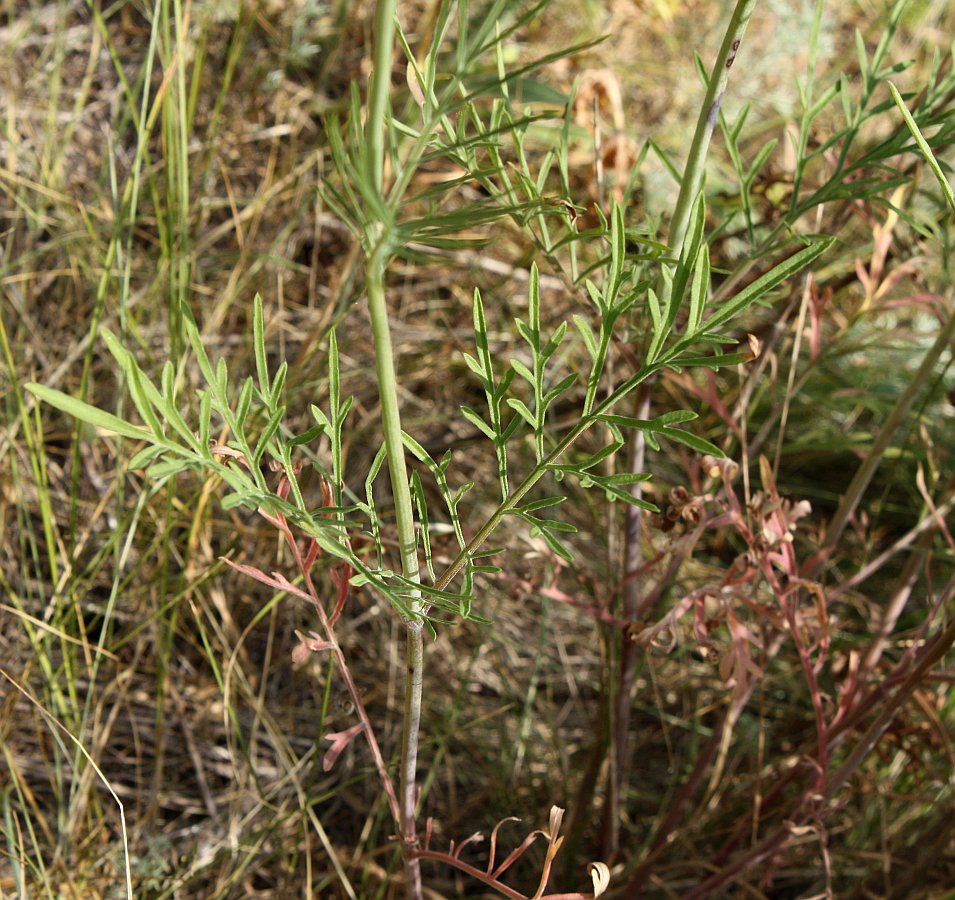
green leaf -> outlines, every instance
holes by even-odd
[[[556,496],[554,497],[544,498],[529,502],[521,507],[521,511],[526,513],[553,506],[564,502],[567,498],[563,496]]]
[[[290,439],[288,442],[288,447],[294,447],[310,443],[322,436],[326,433],[326,427],[320,424],[316,424],[301,434]]]
[[[433,568],[428,516],[426,500],[423,487],[417,471],[412,471],[410,481],[410,490],[417,509],[420,526],[419,530],[425,559],[425,566],[432,583],[437,580]]]
[[[288,361],[283,361],[279,367],[274,378],[270,394],[268,398],[269,409],[275,409],[279,402],[286,380],[288,368]]]
[[[532,515],[527,514],[522,511],[517,511],[519,516],[533,526],[532,534],[541,531],[555,531],[567,533],[577,533],[578,529],[572,524],[558,520],[542,519]]]
[[[130,381],[133,379],[133,372],[137,371],[140,375],[139,386],[141,402],[145,398],[154,407],[159,408],[162,402],[162,398],[160,393],[142,371],[132,354],[126,349],[109,329],[104,326],[100,329],[101,336],[112,354]],[[147,416],[143,415],[144,420],[148,421]]]
[[[31,382],[25,385],[26,389],[39,399],[67,414],[96,427],[135,440],[146,441],[152,443],[156,441],[156,437],[152,434],[100,409],[55,389]]]
[[[611,212],[611,246],[609,284],[607,292],[608,305],[613,306],[620,289],[623,279],[623,268],[626,258],[625,244],[626,240],[622,207],[614,201]]]
[[[232,493],[224,496],[220,501],[223,509],[227,511],[242,506],[254,510],[258,508],[259,504],[256,498],[249,495],[238,493]]]
[[[255,361],[260,392],[264,398],[269,394],[269,382],[264,334],[265,329],[264,320],[263,303],[260,294],[256,293],[253,300],[253,341]]]
[[[950,183],[944,174],[936,158],[907,107],[901,95],[893,83],[889,81],[888,86],[894,100],[901,113],[906,125],[913,136],[919,149],[936,178],[951,209],[955,212],[955,194]]]
[[[330,409],[336,414],[340,406],[340,369],[339,354],[336,329],[332,328],[329,333],[328,365],[329,381],[329,393]],[[331,424],[326,418],[323,424]],[[315,408],[313,406],[313,416]]]
[[[486,390],[490,390],[490,384],[482,366],[476,359],[467,352],[463,352],[462,355],[468,367],[479,379]]]
[[[529,276],[528,298],[529,310],[529,324],[531,331],[531,337],[528,341],[537,352],[540,348],[540,299],[539,272],[536,263],[532,263]]]
[[[551,405],[555,399],[577,383],[578,377],[576,373],[571,373],[563,379],[543,396],[543,406],[545,409]]]
[[[652,431],[654,428],[652,420],[646,420],[614,414],[600,414],[596,417],[602,421],[625,428],[632,428],[645,431]]]
[[[460,598],[460,594],[439,589],[425,583],[416,581],[408,578],[399,573],[394,573],[393,578],[413,591],[419,591],[426,596],[433,602],[437,600],[449,601],[454,606],[443,608],[450,608],[456,612]]]
[[[147,396],[143,383],[149,381],[130,355],[128,362],[127,371],[130,394],[141,416],[148,425],[157,439],[164,439],[164,432],[162,426]]]
[[[324,411],[320,408],[313,404],[314,405],[310,405],[310,410],[318,425],[324,428],[330,428],[332,424]]]
[[[200,397],[199,420],[199,449],[201,453],[208,454],[210,441],[211,431],[212,398],[209,391],[200,391]]]
[[[515,372],[523,378],[532,386],[536,386],[536,378],[535,376],[526,365],[516,358],[512,358],[510,361],[511,366]]]
[[[212,368],[210,361],[203,345],[197,325],[188,307],[183,307],[183,323],[202,375],[206,382],[213,389],[215,385],[215,374]]]
[[[157,463],[146,469],[145,475],[150,479],[158,481],[165,479],[186,469],[195,467],[195,463],[185,459],[180,458]]]
[[[161,445],[152,445],[144,448],[134,455],[128,464],[128,468],[135,470],[143,469],[156,458],[168,450]]]
[[[549,360],[556,351],[563,340],[565,336],[567,328],[567,323],[563,320],[555,330],[551,337],[544,348],[541,352],[541,356],[543,360]]]
[[[698,418],[698,414],[690,410],[674,410],[655,417],[652,421],[653,423],[665,426],[692,421]]]
[[[692,434],[680,430],[669,428],[664,428],[658,432],[663,436],[686,446],[701,453],[712,455],[721,458],[725,456],[722,450],[715,445],[706,440]]]
[[[585,286],[592,301],[598,310],[603,316],[609,310],[610,306],[598,288],[591,280],[586,279]]]
[[[257,467],[268,447],[269,443],[278,431],[282,423],[286,411],[283,405],[274,412],[258,440],[251,462],[253,468]]]
[[[466,406],[460,406],[461,412],[465,419],[480,430],[485,436],[492,440],[496,440],[497,436],[478,414],[475,410]]]
[[[202,453],[202,445],[179,411],[176,407],[174,397],[171,393],[167,393],[164,386],[161,411],[166,420],[191,448],[198,452]]]
[[[693,273],[693,278],[691,286],[690,303],[686,330],[687,334],[694,334],[699,329],[709,289],[710,277],[710,262],[708,248],[705,243],[701,243]]]
[[[580,333],[585,346],[592,360],[597,358],[597,345],[591,328],[587,320],[578,314],[574,314],[572,318]]]
[[[778,143],[778,138],[772,138],[765,143],[755,157],[747,173],[746,180],[749,184],[752,182],[775,149]]]
[[[505,548],[499,547],[492,547],[488,548],[479,548],[469,553],[469,557],[471,560],[492,556],[500,553],[505,552]]]
[[[549,547],[555,554],[569,563],[573,563],[574,559],[571,551],[553,534],[550,531],[544,530],[539,532],[542,537]]]
[[[716,370],[722,367],[732,366],[751,361],[753,356],[749,353],[742,352],[730,354],[724,354],[709,356],[679,357],[673,360],[671,364],[682,366],[701,366]]]
[[[217,396],[221,403],[226,404],[228,395],[228,368],[227,363],[224,357],[220,357],[217,361],[215,371],[215,378],[212,385],[218,392]]]
[[[605,493],[607,499],[612,501],[617,500],[640,508],[653,513],[660,512],[659,508],[653,503],[637,497],[628,491],[623,490],[612,484],[608,484],[601,481],[596,483]]]
[[[450,451],[446,453],[440,465],[431,456],[424,447],[406,432],[402,432],[402,440],[404,445],[415,457],[426,465],[433,476],[448,510],[458,543],[463,548],[466,544],[461,526],[460,518],[457,511],[458,504],[464,493],[473,487],[473,481],[462,485],[452,497],[445,473],[450,461]]]
[[[539,331],[535,331],[532,327],[527,324],[520,318],[515,318],[515,326],[518,332],[525,341],[532,349],[535,359],[539,352]]]
[[[606,476],[592,477],[593,479],[601,484],[626,485],[637,483],[642,483],[652,479],[652,473],[621,472]]]
[[[463,496],[465,494],[474,488],[475,482],[471,481],[463,484],[456,490],[451,502],[452,510],[456,511],[456,507]]]
[[[537,424],[535,417],[524,403],[520,400],[516,398],[508,398],[507,401],[508,406],[515,410],[530,426],[536,430]]]
[[[402,431],[402,441],[418,460],[429,464],[436,469],[437,465],[422,445],[410,435]]]
[[[549,465],[547,468],[554,471],[560,471],[574,474],[583,475],[585,471],[598,464],[619,450],[623,445],[623,441],[616,441],[611,444],[606,446],[581,462],[573,464],[553,465]]]
[[[798,251],[753,282],[740,292],[723,303],[716,313],[707,319],[703,326],[706,331],[711,331],[723,323],[733,318],[777,286],[810,264],[828,250],[836,240],[828,237],[816,240],[808,246]]]
[[[245,422],[250,409],[254,387],[252,378],[248,377],[243,383],[236,406],[236,421],[242,431],[244,431]]]
[[[647,364],[654,362],[662,346],[666,336],[666,329],[664,328],[662,308],[658,296],[652,287],[647,290],[647,306],[651,319],[653,336],[647,354]]]

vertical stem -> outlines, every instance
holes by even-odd
[[[405,577],[419,581],[412,502],[404,454],[393,350],[385,293],[385,277],[390,254],[391,237],[386,221],[368,227],[365,244],[367,253],[366,286],[376,359],[376,371],[380,397],[383,434],[387,452],[389,472],[396,517],[402,569]],[[416,772],[422,697],[423,666],[422,605],[420,597],[413,597],[410,604],[411,616],[406,620],[408,657],[399,790],[399,802],[408,896],[414,900],[422,898],[420,863],[409,854],[416,842],[415,810],[417,789]],[[378,0],[375,17],[374,62],[369,92],[366,128],[366,175],[379,194],[384,190],[385,148],[395,26],[395,0]]]
[[[623,633],[615,638],[619,647],[619,676],[611,702],[610,763],[608,767],[606,799],[604,806],[601,839],[603,860],[616,854],[619,844],[620,808],[629,773],[629,733],[633,688],[640,648]],[[640,585],[636,574],[642,559],[640,542],[642,518],[642,508],[631,504],[626,511],[623,582],[621,588],[621,618],[632,621],[637,618],[640,605]],[[631,471],[643,472],[646,450],[646,433],[636,428],[632,435]],[[638,388],[635,416],[641,419],[649,419],[652,381],[648,380]],[[632,493],[639,498],[643,492],[643,482],[638,482],[632,486]]]
[[[418,581],[419,572],[416,548],[413,507],[404,455],[394,357],[384,290],[385,264],[385,253],[376,251],[367,260],[366,287],[376,360],[376,372],[380,398],[383,436],[387,448],[388,464],[396,516],[402,569],[405,576]],[[420,610],[420,602],[412,607],[415,620]]]
[[[732,67],[757,0],[737,0],[713,68],[699,113],[670,227],[669,244],[675,256],[680,256],[695,201],[702,187],[706,158],[711,138],[716,125]],[[636,671],[638,647],[624,638],[620,646],[619,674],[615,696],[611,697],[610,750],[611,756],[601,834],[602,848],[606,858],[617,850],[619,840],[619,810],[629,772],[629,732],[633,685]],[[623,618],[636,619],[640,608],[639,585],[634,575],[640,560],[640,509],[630,506],[627,516],[622,612]],[[632,455],[633,471],[642,472],[645,452],[644,433],[636,432]],[[649,383],[644,383],[637,398],[638,418],[648,418],[651,393]],[[667,283],[661,278],[657,288],[661,297],[669,293]]]
[[[366,127],[365,131],[366,147],[366,174],[380,193],[384,184],[384,154],[395,31],[396,0],[377,0],[374,27],[374,60],[369,89]]]
[[[729,76],[749,20],[758,0],[738,0],[728,24],[714,68],[710,75],[708,88],[703,101],[685,167],[681,187],[670,228],[669,244],[675,255],[679,255],[688,226],[694,202],[702,184],[706,157],[711,137],[716,124]]]

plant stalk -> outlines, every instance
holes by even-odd
[[[757,0],[737,0],[716,59],[701,106],[680,186],[680,190],[670,226],[669,245],[675,256],[681,255],[694,204],[702,187],[708,148],[717,122],[732,67]],[[638,646],[624,639],[620,645],[620,667],[615,696],[611,697],[611,741],[607,791],[601,831],[602,850],[605,857],[611,857],[619,847],[619,812],[629,773],[629,733],[633,687],[636,671]],[[634,505],[628,509],[621,611],[624,619],[636,619],[640,606],[639,586],[634,573],[640,566],[640,509]],[[641,431],[634,434],[633,471],[642,472],[645,452],[645,436]],[[637,400],[637,418],[648,418],[651,398],[650,384],[644,383]],[[669,283],[661,280],[657,292],[663,297],[669,292]],[[639,493],[642,485],[636,484],[634,493]]]
[[[687,159],[678,199],[670,225],[669,247],[678,257],[688,228],[694,203],[702,185],[706,158],[711,137],[719,118],[719,113],[731,70],[748,23],[758,0],[737,0],[736,4],[725,33],[700,111]]]
[[[383,435],[387,452],[389,473],[394,503],[403,575],[414,581],[419,581],[413,507],[404,453],[393,348],[386,302],[385,279],[390,254],[390,237],[386,221],[369,227],[365,242],[367,255],[366,288],[376,360],[376,371],[380,397]],[[416,900],[422,897],[420,863],[409,852],[417,845],[415,813],[417,789],[416,772],[422,697],[423,667],[422,603],[420,597],[411,597],[411,616],[406,619],[408,653],[399,786],[400,824],[403,843],[408,896]],[[374,65],[371,77],[365,135],[367,176],[381,196],[383,190],[385,171],[385,149],[395,28],[396,0],[377,0],[374,30]]]
[[[602,859],[607,859],[615,855],[619,847],[620,829],[620,811],[629,774],[629,732],[633,699],[633,689],[640,649],[636,643],[617,630],[619,634],[613,635],[619,649],[619,672],[615,695],[611,699],[610,763],[608,767],[606,796],[601,829]],[[641,562],[641,536],[643,511],[638,505],[629,505],[626,510],[623,583],[621,587],[620,615],[623,619],[633,621],[637,619],[641,601],[640,581],[637,575]],[[646,450],[646,433],[635,429],[632,435],[631,470],[638,473],[644,470]],[[637,394],[635,416],[640,419],[650,419],[652,381],[641,384]],[[644,483],[639,481],[630,488],[635,497],[642,498]]]

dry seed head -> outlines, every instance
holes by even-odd
[[[712,478],[721,477],[725,480],[730,481],[734,480],[737,476],[739,472],[739,465],[734,461],[728,458],[720,458],[709,455],[704,455],[702,462],[703,467],[708,476]]]
[[[681,509],[681,517],[688,523],[696,525],[701,521],[703,513],[704,503],[703,498],[695,497]]]
[[[671,502],[676,506],[681,507],[692,499],[692,496],[686,488],[678,485],[671,489],[669,493]]]

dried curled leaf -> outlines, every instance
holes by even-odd
[[[292,652],[292,659],[294,664],[299,665],[303,663],[313,653],[328,649],[333,649],[333,645],[324,639],[314,631],[310,631],[308,636],[304,635],[296,629],[295,633],[299,641]]]
[[[545,836],[553,843],[556,840],[559,833],[563,817],[564,809],[552,804],[549,819],[549,829]]]
[[[600,896],[608,889],[610,882],[610,870],[608,864],[598,861],[588,864],[587,870],[593,880],[594,890],[594,899]]]
[[[324,772],[330,771],[334,766],[338,758],[348,745],[362,730],[363,724],[359,723],[344,731],[333,733],[329,733],[325,735],[325,740],[331,740],[332,744],[324,754],[322,767]]]

